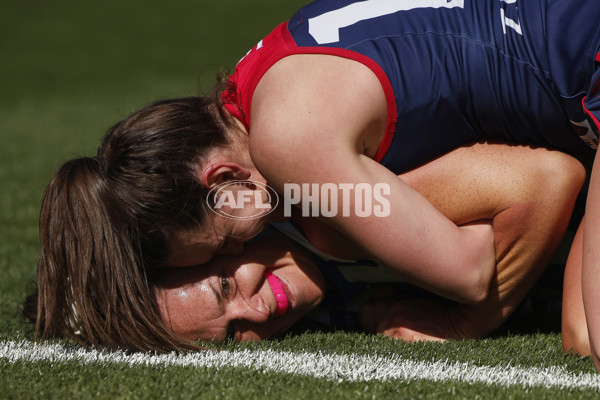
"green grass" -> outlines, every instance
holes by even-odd
[[[0,383],[12,397],[64,397],[175,398],[264,398],[268,396],[313,399],[318,395],[330,398],[394,398],[398,397],[423,398],[478,398],[497,398],[501,399],[522,398],[550,399],[573,398],[597,398],[598,391],[575,389],[556,389],[508,387],[460,382],[438,383],[428,381],[354,382],[334,379],[328,380],[296,375],[257,371],[238,368],[207,368],[150,366],[133,368],[117,364],[82,365],[76,362],[64,363],[39,362],[33,363],[17,363],[1,366]],[[569,372],[592,372],[591,364],[581,359],[564,355],[560,349],[560,338],[556,334],[517,336],[464,342],[408,344],[375,336],[337,332],[333,333],[307,333],[286,337],[278,341],[246,344],[228,345],[227,348],[258,350],[268,348],[297,352],[301,350],[341,354],[355,353],[363,355],[376,355],[397,354],[408,359],[432,361],[448,359],[480,365],[517,365],[534,367],[564,365]]]
[[[73,156],[94,154],[100,138],[110,125],[137,108],[159,98],[200,94],[211,86],[219,67],[233,67],[239,58],[277,23],[285,20],[301,3],[293,0],[277,6],[277,2],[264,0],[250,2],[238,0],[219,6],[220,2],[190,1],[114,1],[92,2],[61,1],[54,4],[42,1],[28,0],[23,2],[11,1],[0,3],[0,157],[0,292],[1,338],[22,334],[25,328],[13,317],[19,304],[30,289],[39,250],[37,221],[42,193],[58,165]]]
[[[19,317],[21,303],[33,285],[39,248],[37,221],[42,193],[56,167],[66,159],[77,155],[94,153],[100,137],[111,124],[140,106],[158,98],[197,94],[208,88],[219,66],[233,67],[239,58],[278,23],[284,20],[305,1],[291,0],[156,1],[150,0],[83,2],[67,0],[57,2],[7,0],[0,4],[0,231],[0,340],[23,340],[32,328]],[[429,381],[366,383],[319,379],[279,373],[261,373],[243,368],[205,369],[186,367],[129,367],[117,364],[82,365],[76,362],[8,362],[3,358],[0,362],[0,398],[265,398],[315,398],[315,392],[326,398],[477,398],[594,398],[599,394],[589,390],[558,390],[511,388],[461,383],[434,383]],[[405,344],[378,337],[351,333],[304,333],[288,336],[278,341],[232,346],[236,348],[322,351],[338,354],[398,354],[414,360],[454,360],[478,365],[563,366],[570,372],[593,372],[590,359],[566,356],[562,353],[558,332],[511,335],[505,332],[491,339],[440,344]]]

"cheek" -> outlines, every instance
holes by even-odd
[[[161,317],[174,334],[188,340],[206,339],[210,341],[218,332],[219,322],[216,318],[215,313],[211,311],[213,305],[209,302],[204,301],[204,296],[206,296],[209,290],[204,282],[199,282],[192,286],[181,288],[177,288],[170,291],[167,297],[161,305]]]
[[[222,333],[224,330],[212,323],[206,323],[201,319],[192,316],[185,318],[180,318],[177,325],[174,324],[173,328],[173,332],[179,336],[191,341],[200,340],[212,340],[216,338],[220,338],[224,335]]]
[[[297,299],[299,300],[298,305],[299,311],[307,312],[311,310],[319,304],[323,300],[324,294],[323,290],[311,281],[307,279],[300,285],[299,290],[300,295],[297,295]]]
[[[292,276],[293,278],[293,283],[296,288],[296,297],[298,309],[307,312],[318,305],[324,299],[324,280],[320,272],[321,271],[307,269],[304,271],[297,269]]]

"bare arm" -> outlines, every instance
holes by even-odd
[[[561,332],[563,348],[565,352],[572,350],[575,354],[582,355],[590,355],[590,346],[583,301],[582,292],[582,261],[583,239],[583,222],[582,222],[573,241],[565,269],[563,290],[562,313],[562,323]]]
[[[416,339],[427,340],[484,336],[499,326],[518,305],[542,272],[562,237],[568,223],[575,199],[584,179],[583,167],[569,156],[548,150],[498,145],[478,145],[459,149],[402,177],[421,192],[449,218],[458,223],[481,218],[493,218],[497,260],[497,273],[488,296],[481,304],[448,306],[428,300],[423,300],[392,304],[375,304],[367,313],[383,315],[379,321],[366,321],[371,330],[408,340]]]
[[[250,134],[250,153],[258,169],[278,191],[283,192],[285,183],[347,183],[354,184],[365,183],[373,187],[378,183],[389,186],[390,212],[388,217],[360,217],[355,214],[345,217],[341,215],[324,220],[346,235],[381,264],[395,271],[408,281],[440,295],[454,300],[468,302],[479,301],[485,296],[494,268],[494,248],[491,228],[486,224],[460,228],[445,217],[422,196],[385,168],[371,158],[384,132],[387,120],[387,109],[382,88],[374,74],[362,64],[337,57],[314,55],[299,55],[282,59],[270,69],[258,85],[252,103],[252,130]],[[338,197],[338,209],[343,209],[342,196]],[[350,210],[354,210],[355,203],[350,201]],[[389,246],[391,237],[396,245]]]
[[[583,238],[583,253],[582,288],[586,319],[590,342],[590,350],[596,369],[600,372],[600,258],[600,211],[600,152],[597,152],[595,158],[590,180],[589,189],[586,205],[585,220]]]

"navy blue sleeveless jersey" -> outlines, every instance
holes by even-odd
[[[598,52],[600,41],[600,1],[596,0],[333,0],[318,0],[300,9],[287,23],[281,25],[255,47],[240,62],[231,78],[237,90],[223,93],[230,112],[242,119],[251,133],[249,117],[251,98],[257,83],[272,64],[289,55],[314,53],[335,55],[354,59],[368,66],[379,77],[388,101],[388,129],[375,159],[396,173],[403,172],[464,144],[483,140],[536,145],[558,149],[576,156],[587,156],[597,144],[597,128],[600,111]]]

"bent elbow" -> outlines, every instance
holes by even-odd
[[[491,275],[481,270],[477,270],[470,273],[466,272],[463,272],[463,279],[457,284],[459,285],[453,287],[453,296],[447,296],[452,300],[464,304],[475,305],[483,302],[489,297],[491,282],[492,282]]]
[[[463,297],[461,302],[468,304],[477,304],[482,302],[488,297],[492,280],[494,276],[496,263],[493,256],[489,256],[483,259],[479,258],[471,261],[473,266],[464,281],[462,291]]]
[[[462,302],[468,304],[478,304],[483,302],[487,298],[489,294],[491,281],[485,275],[485,279],[481,274],[479,279],[472,282],[465,292],[465,296]]]
[[[465,282],[463,303],[476,304],[483,302],[489,295],[491,283],[495,273],[496,268],[495,251],[486,252],[485,256],[476,257],[474,260],[470,260],[472,267],[468,277]]]

